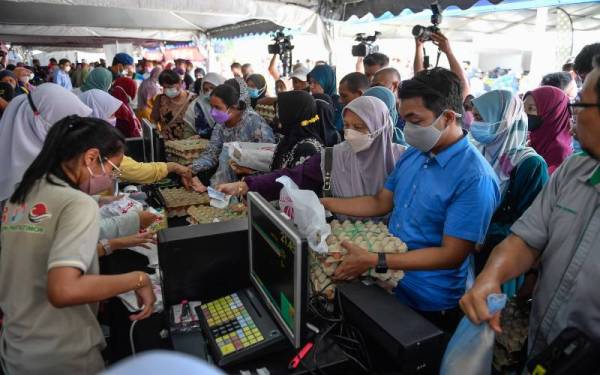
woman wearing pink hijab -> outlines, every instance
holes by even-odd
[[[551,174],[559,167],[564,160],[572,154],[572,137],[570,133],[571,123],[571,114],[568,107],[569,99],[563,91],[557,88],[548,86],[543,86],[527,93],[524,98],[525,111],[528,117],[528,128],[530,132],[530,143],[532,148],[547,161],[549,173]]]

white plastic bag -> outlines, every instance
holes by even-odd
[[[316,194],[312,191],[308,190],[300,190],[296,184],[287,176],[283,176],[275,180],[284,186],[280,194],[280,198],[279,202],[281,211],[293,220],[301,234],[307,238],[310,248],[319,253],[324,254],[328,252],[328,247],[326,243],[326,239],[331,233],[331,229],[326,221],[324,208]]]
[[[234,161],[240,166],[263,172],[270,172],[271,164],[276,146],[275,144],[267,143],[237,142],[230,142],[228,147],[230,159]]]
[[[129,212],[139,212],[143,211],[143,204],[135,200],[126,197],[120,199],[104,205],[100,209],[100,213],[102,218],[108,218],[123,215]]]
[[[464,375],[469,374],[486,375],[491,374],[495,337],[495,333],[486,322],[479,325],[475,325],[465,316],[461,321],[448,345],[443,358],[440,371],[440,375]],[[508,297],[504,294],[490,294],[487,298],[487,303],[490,314],[494,314],[504,308]]]

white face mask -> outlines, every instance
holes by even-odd
[[[28,78],[30,79],[28,80],[34,80],[35,76],[35,74],[31,73],[33,74],[30,74]]]
[[[445,110],[441,115],[428,126],[425,127],[414,124],[407,121],[405,125],[404,132],[405,138],[407,143],[423,152],[429,152],[437,143],[443,134],[443,130],[439,130],[437,126],[445,112]]]
[[[71,66],[65,66],[64,71],[68,73],[71,69]]]
[[[175,87],[171,87],[173,88],[166,88],[164,91],[165,95],[170,98],[173,98],[178,96],[179,94],[179,89]]]
[[[364,133],[357,131],[353,129],[344,129],[344,136],[345,140],[349,143],[354,153],[358,153],[365,150],[369,148],[373,142],[382,132],[370,133]]]

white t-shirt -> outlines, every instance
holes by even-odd
[[[47,298],[47,271],[57,267],[74,267],[87,274],[98,274],[99,268],[96,250],[99,233],[99,216],[97,203],[89,196],[73,188],[58,178],[51,177],[56,184],[51,184],[44,177],[35,185],[24,204],[15,204],[7,202],[2,214],[0,264],[0,307],[4,313],[4,326],[0,343],[0,353],[10,373],[45,374],[63,373],[92,374],[103,368],[100,350],[106,345],[96,316],[97,304],[73,306],[59,309],[52,306]]]

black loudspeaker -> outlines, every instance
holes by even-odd
[[[166,310],[171,306],[179,303],[183,300],[208,302],[249,286],[248,219],[244,218],[219,223],[205,224],[171,228],[160,231],[158,235],[158,253],[163,285],[163,298]]]
[[[375,353],[377,358],[374,363],[384,363],[386,372],[394,370],[402,374],[438,374],[441,361],[445,348],[446,340],[442,331],[419,314],[407,306],[399,302],[394,295],[389,294],[376,285],[367,286],[358,281],[353,283],[337,285],[345,321],[359,329],[365,338],[370,353]]]

